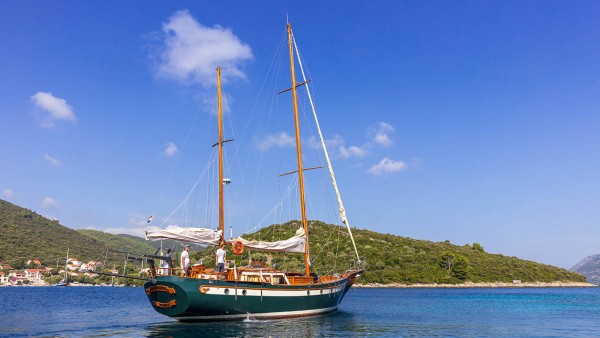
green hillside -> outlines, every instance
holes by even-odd
[[[575,272],[513,257],[487,253],[480,244],[458,246],[447,242],[434,242],[378,233],[366,230],[352,229],[361,257],[368,267],[361,278],[360,283],[460,283],[465,281],[480,282],[510,282],[517,279],[524,282],[585,281],[585,277]],[[71,256],[84,261],[101,258],[106,248],[133,253],[152,253],[160,242],[148,242],[141,238],[127,235],[114,235],[92,230],[72,230],[33,212],[0,199],[0,259],[16,267],[22,266],[27,259],[38,259],[48,266],[64,263],[67,247]],[[309,236],[313,269],[318,274],[342,272],[354,264],[355,257],[350,240],[345,228],[311,220],[309,227]],[[266,263],[268,259],[279,268],[290,271],[301,271],[304,267],[302,254],[279,253],[275,254],[252,252],[252,258]],[[245,238],[270,241],[292,237],[299,226],[297,220],[281,225],[272,225],[252,234],[244,235]],[[192,256],[195,260],[202,258],[208,266],[214,264],[214,247],[195,246],[192,250]],[[229,248],[228,259],[235,258],[239,266],[248,264],[248,255],[234,256]],[[176,256],[182,250],[178,242],[164,241],[163,248],[175,246]],[[123,255],[108,258],[118,264],[122,262]]]
[[[50,220],[30,210],[25,209],[0,199],[0,259],[15,267],[24,267],[27,260],[32,259],[38,259],[46,266],[60,266],[64,265],[68,248],[70,257],[74,257],[85,262],[94,259],[102,260],[105,250],[109,249],[134,253],[152,253],[156,250],[146,241],[138,237],[131,238],[121,235],[115,235],[94,230],[75,230],[62,226],[59,222]],[[123,255],[112,254],[109,258],[122,264]]]
[[[39,259],[44,265],[49,266],[63,265],[66,259],[67,249],[69,249],[70,256],[85,261],[99,258],[104,249],[103,243],[59,224],[59,222],[50,220],[30,210],[19,207],[0,199],[0,260],[3,260],[16,267],[22,266],[28,259]]]
[[[480,244],[459,246],[446,242],[434,242],[414,239],[353,228],[353,233],[361,258],[367,263],[367,269],[361,278],[360,283],[404,283],[408,284],[421,283],[461,283],[465,281],[480,282],[511,282],[518,279],[524,282],[537,282],[568,281],[585,282],[585,277],[575,272],[552,266],[497,254],[486,253]],[[312,266],[317,274],[339,272],[352,266],[355,256],[350,239],[345,228],[316,221],[311,221],[309,227],[309,241],[311,245]],[[253,234],[245,235],[246,239],[271,240],[290,238],[298,227],[298,222],[290,222],[283,225],[272,225]],[[272,254],[271,260],[279,268],[287,270],[304,270],[303,254],[279,254]],[[208,248],[192,255],[196,259],[202,258],[210,265],[214,264],[214,248]],[[236,257],[237,264],[247,264],[247,256],[234,256],[229,250],[227,258]],[[268,255],[263,253],[252,253],[253,258],[266,262]]]
[[[150,244],[153,242],[148,242],[138,237],[126,235],[116,235],[95,230],[83,229],[76,230],[81,234],[94,239],[103,244],[104,248],[113,250],[138,254],[147,254],[154,253],[156,249]]]

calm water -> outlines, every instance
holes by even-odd
[[[328,315],[302,319],[216,323],[180,323],[158,314],[149,305],[142,288],[78,287],[61,288],[53,287],[0,287],[0,336],[125,337],[172,337],[201,336],[245,337],[271,336],[276,337],[369,336],[408,337],[413,336],[444,337],[600,337],[600,289],[352,289],[347,295],[338,312]]]

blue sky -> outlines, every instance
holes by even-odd
[[[236,234],[295,214],[293,207],[281,208],[279,217],[266,217],[293,177],[277,178],[278,173],[294,170],[289,96],[272,94],[289,86],[289,81],[265,82],[267,70],[289,74],[274,60],[288,14],[311,79],[318,110],[352,226],[419,239],[482,244],[486,250],[568,268],[585,256],[599,253],[600,233],[600,113],[600,3],[592,1],[475,1],[355,1],[305,2],[301,5],[281,2],[82,2],[2,1],[0,7],[0,197],[76,228],[92,228],[111,232],[141,234],[149,214],[155,217],[153,225],[187,224],[196,218],[200,226],[215,226],[214,210],[204,206],[215,186],[193,194],[186,205],[205,210],[205,216],[193,216],[177,209],[206,165],[215,141],[214,66],[223,65],[227,107],[226,136],[237,140],[227,145],[228,175],[234,182],[227,187],[228,225],[235,225]],[[335,221],[335,209],[316,192],[308,217]],[[306,166],[321,165],[309,143],[315,128],[305,124],[303,139],[308,146]],[[326,173],[307,172],[309,193],[324,184]]]

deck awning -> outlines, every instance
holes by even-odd
[[[187,243],[200,244],[219,245],[221,237],[221,231],[203,228],[170,227],[166,229],[149,229],[145,232],[147,240],[153,240],[168,239],[175,240]]]
[[[299,228],[294,236],[286,240],[270,242],[251,240],[247,240],[241,237],[235,238],[228,241],[229,243],[233,243],[238,241],[242,242],[245,247],[248,248],[260,251],[281,252],[287,252],[304,253],[305,249],[305,241],[306,237],[303,228]]]

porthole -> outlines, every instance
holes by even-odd
[[[228,295],[229,293],[229,289],[225,289],[224,291],[225,295]]]
[[[247,295],[247,291],[245,290],[243,290],[242,293],[243,296],[246,296]]]

